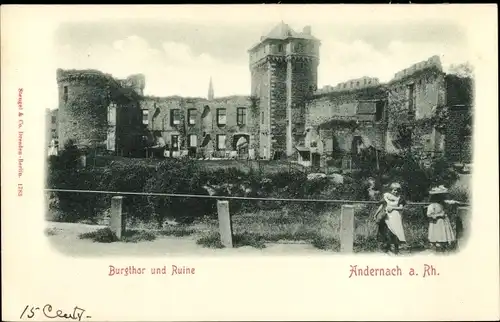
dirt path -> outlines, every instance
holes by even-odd
[[[336,254],[329,251],[320,250],[309,244],[266,244],[266,248],[262,249],[258,249],[251,247],[242,247],[230,249],[214,249],[206,248],[196,244],[196,237],[159,237],[153,241],[146,241],[135,243],[125,243],[121,242],[107,243],[97,243],[84,239],[79,239],[79,234],[96,230],[105,226],[66,223],[48,222],[47,227],[51,233],[47,236],[55,249],[69,256],[143,256],[182,255],[189,256],[194,255],[198,256],[225,255],[294,255],[329,255]]]

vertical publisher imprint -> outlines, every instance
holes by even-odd
[[[24,116],[23,109],[23,88],[19,88],[18,91],[17,105],[18,111],[18,138],[17,136],[18,144],[17,154],[18,156],[18,178],[20,181],[23,173],[23,134],[24,136],[23,127],[23,122],[24,124],[23,117]],[[20,182],[18,182],[17,187],[17,194],[20,198],[23,194],[23,184]]]

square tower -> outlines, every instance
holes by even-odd
[[[319,62],[319,51],[320,41],[311,35],[311,26],[304,27],[302,32],[297,32],[293,30],[286,24],[282,22],[276,26],[265,36],[261,37],[260,42],[249,49],[251,78],[251,95],[257,99],[258,103],[257,107],[260,127],[257,136],[259,140],[259,154],[261,158],[269,159],[273,157],[292,156],[299,139],[305,129],[305,102],[317,88],[317,70]]]

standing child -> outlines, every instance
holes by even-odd
[[[394,253],[399,254],[399,247],[401,243],[406,243],[406,240],[402,222],[401,211],[406,203],[401,194],[401,185],[398,183],[392,183],[390,187],[392,191],[384,193],[381,206],[380,206],[375,215],[378,226],[378,235],[379,239],[383,244],[383,251],[388,252],[392,245],[394,248]]]
[[[458,202],[451,200],[446,200],[448,189],[442,185],[431,189],[429,201],[431,202],[427,209],[427,216],[430,220],[428,234],[429,241],[436,251],[442,251],[453,244],[456,239],[450,220],[445,210],[445,204],[454,204]]]

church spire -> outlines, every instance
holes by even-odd
[[[214,98],[214,91],[212,81],[212,77],[210,77],[208,93],[208,100],[213,100]]]

